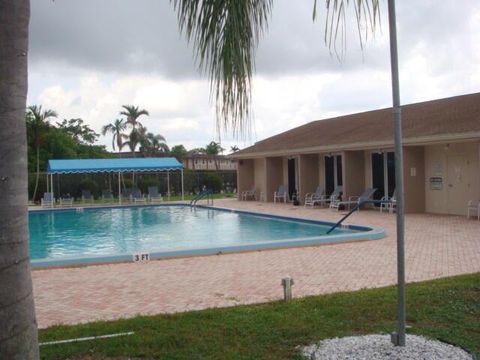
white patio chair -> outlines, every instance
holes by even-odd
[[[467,219],[469,219],[471,214],[472,213],[477,216],[477,220],[480,220],[480,200],[470,200],[467,205]]]
[[[395,211],[396,207],[396,190],[395,190],[392,195],[392,197],[390,197],[387,195],[386,194],[383,198],[382,196],[380,207],[380,212],[384,212],[382,211],[385,210],[389,212],[389,213],[393,213]]]
[[[61,197],[59,200],[59,203],[60,207],[72,207],[73,205],[74,198],[69,196],[65,197]]]
[[[94,198],[90,191],[88,190],[82,190],[82,192],[81,199],[83,204],[89,203],[93,203],[94,199]]]
[[[41,206],[44,207],[54,207],[55,202],[55,198],[53,197],[53,193],[49,192],[45,192],[41,200]]]
[[[256,189],[255,186],[252,186],[250,190],[246,190],[241,193],[241,200],[245,200],[245,201],[249,199],[250,198],[253,200],[255,200],[256,193]]]
[[[368,188],[359,196],[351,196],[345,201],[341,201],[341,200],[333,202],[330,203],[330,208],[334,208],[338,211],[343,206],[341,205],[346,206],[350,210],[351,205],[358,205],[365,201],[370,200],[372,199],[373,195],[377,190],[376,188]],[[360,208],[357,209],[360,210]]]
[[[325,205],[329,206],[327,205],[337,202],[340,198],[343,191],[343,187],[338,185],[330,195],[324,195],[319,199],[316,200],[316,203],[320,205],[320,206]]]
[[[147,200],[145,197],[138,188],[134,189],[133,189],[131,194],[131,198],[135,204],[138,203],[146,203],[146,199]]]
[[[159,202],[163,201],[163,198],[161,194],[159,193],[158,189],[159,188],[155,186],[152,186],[148,187],[148,198],[149,202],[153,203],[155,202]]]
[[[276,203],[278,198],[278,200],[279,200],[283,199],[284,203],[286,203],[288,199],[288,193],[286,188],[285,185],[280,185],[277,191],[275,192],[274,193],[274,203]]]
[[[318,186],[315,191],[314,193],[307,193],[305,196],[304,204],[305,208],[308,205],[313,207],[315,204],[320,202],[323,198],[324,194],[324,190],[323,186]]]

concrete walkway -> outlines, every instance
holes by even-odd
[[[256,303],[282,299],[281,278],[290,275],[295,281],[293,292],[295,297],[384,286],[396,283],[396,258],[395,215],[369,211],[362,211],[353,215],[349,223],[379,226],[386,229],[387,237],[381,240],[310,247],[261,251],[243,253],[153,261],[141,264],[131,263],[33,271],[33,277],[37,317],[40,329],[56,324],[69,324],[134,316],[138,314],[153,314],[178,312],[199,309]],[[407,281],[412,282],[480,271],[480,222],[462,217],[421,214],[407,215],[406,224],[406,255]],[[337,221],[342,214],[326,209],[295,207],[290,205],[253,202],[240,202],[230,199],[214,200],[217,206],[306,218]]]

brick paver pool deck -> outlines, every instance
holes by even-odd
[[[43,328],[56,324],[69,324],[134,316],[140,314],[157,314],[265,302],[282,298],[281,278],[288,276],[294,277],[293,293],[295,297],[392,285],[396,283],[396,255],[395,216],[377,211],[362,211],[354,214],[348,223],[378,226],[386,229],[387,237],[381,240],[297,248],[151,261],[147,263],[130,263],[33,271],[33,278],[38,326]],[[420,214],[409,214],[406,218],[406,274],[408,282],[419,281],[480,271],[480,222],[463,217]],[[305,218],[337,221],[342,214],[326,209],[297,208],[291,205],[253,202],[241,202],[226,199],[215,201],[215,206],[219,206]]]

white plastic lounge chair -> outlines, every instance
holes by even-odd
[[[255,200],[256,193],[256,189],[255,186],[252,186],[250,190],[246,190],[241,193],[241,200],[245,200],[245,201],[249,199]]]
[[[124,202],[131,202],[132,200],[132,190],[131,188],[127,188],[123,190],[121,195],[123,203]]]
[[[469,219],[471,213],[475,214],[477,216],[477,220],[480,220],[480,200],[470,200],[467,205],[467,219]]]
[[[277,191],[275,192],[274,193],[274,203],[278,202],[277,201],[277,199],[284,199],[282,200],[286,203],[288,199],[288,194],[285,185],[280,185]]]
[[[370,200],[372,199],[373,195],[377,190],[376,188],[368,188],[359,196],[350,196],[347,201],[343,201],[339,200],[331,202],[330,204],[330,208],[334,208],[338,210],[343,206],[341,205],[348,207],[349,211],[352,205],[356,205],[360,204],[365,201]],[[359,207],[358,210],[360,210]]]
[[[112,192],[109,190],[102,190],[102,200],[105,201],[113,201],[114,198]]]
[[[94,198],[90,191],[88,190],[82,190],[82,195],[81,197],[82,203],[93,203]]]
[[[41,200],[41,206],[44,207],[54,207],[55,199],[53,196],[54,195],[50,192],[45,192]]]
[[[149,187],[148,188],[148,198],[149,202],[153,203],[154,202],[159,202],[163,201],[163,198],[161,194],[159,193],[158,188],[159,187],[153,186]]]
[[[67,197],[61,197],[59,200],[59,205],[62,207],[72,207],[73,205],[74,198],[70,196],[65,196]]]
[[[316,200],[316,203],[320,205],[320,206],[325,205],[331,204],[332,203],[338,201],[343,191],[343,187],[338,185],[330,195],[324,195],[319,199]]]
[[[320,203],[324,196],[324,190],[323,186],[318,186],[315,191],[314,193],[307,193],[305,196],[304,204],[305,208],[308,204],[309,205],[313,207],[316,203]]]
[[[390,198],[387,194],[383,198],[382,196],[380,207],[380,212],[384,212],[382,211],[385,210],[392,214],[395,210],[396,208],[396,189]]]
[[[133,189],[131,195],[131,197],[133,201],[135,204],[141,202],[146,203],[146,199],[143,195],[139,189]]]

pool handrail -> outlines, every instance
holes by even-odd
[[[201,200],[205,198],[207,198],[207,205],[209,205],[211,201],[211,205],[213,205],[213,191],[211,190],[205,190],[201,192],[191,200],[190,205],[191,206],[195,206],[199,200]]]
[[[344,216],[336,223],[326,232],[327,236],[329,234],[339,226],[341,225],[344,220],[345,220],[362,206],[366,204],[376,204],[389,203],[393,201],[389,200],[366,200],[361,202],[360,202]]]

